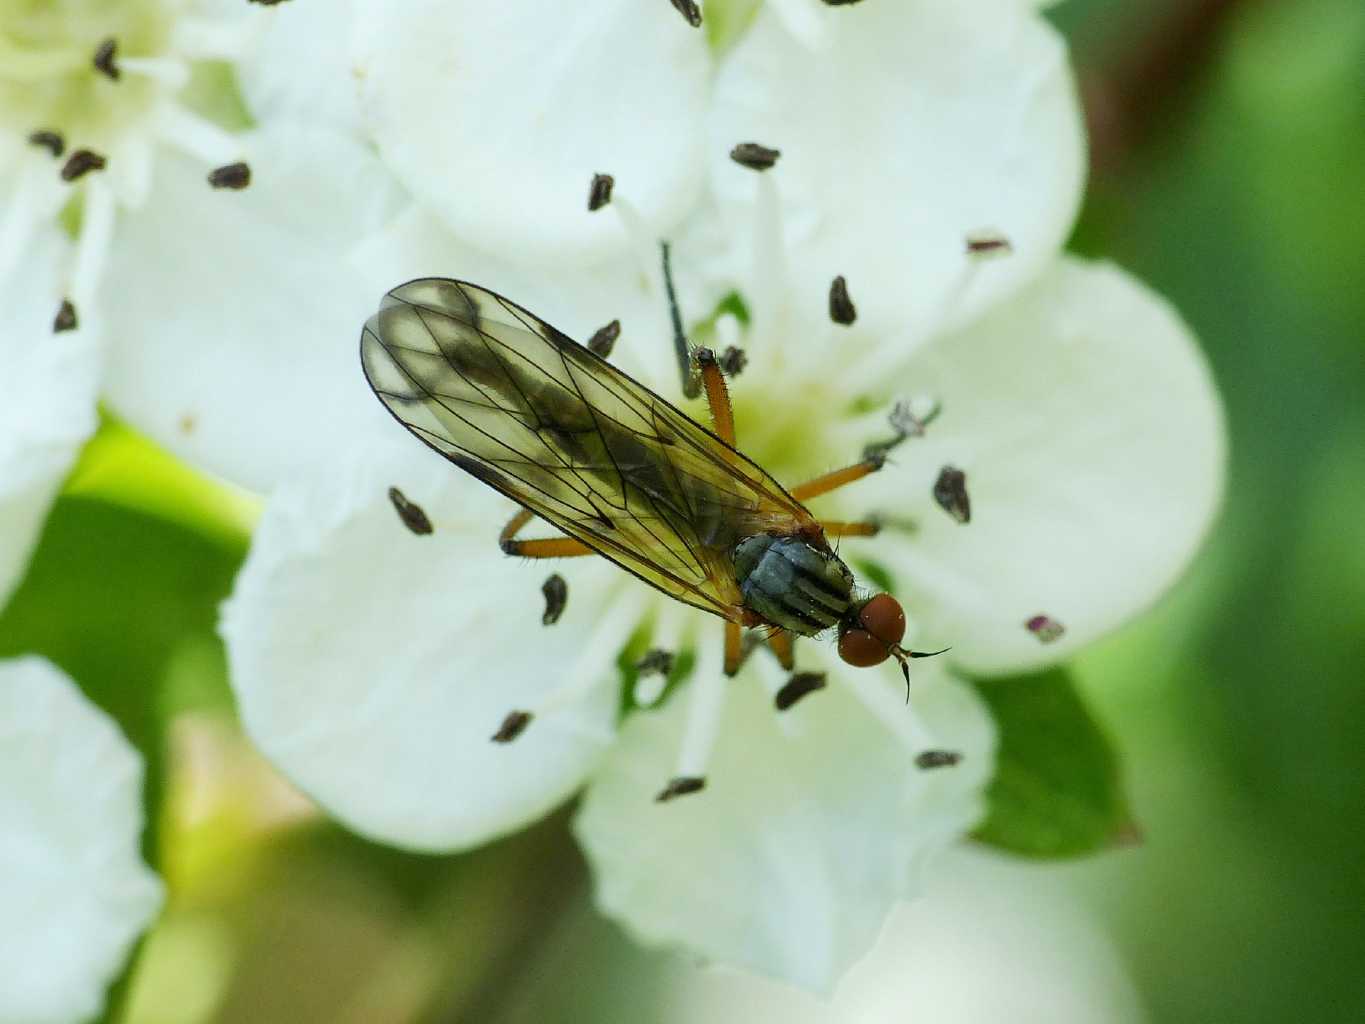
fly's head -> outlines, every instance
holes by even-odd
[[[900,646],[906,630],[906,617],[900,603],[888,593],[881,593],[853,605],[838,626],[838,652],[843,661],[856,667],[867,667],[880,664],[893,657],[898,660],[908,682],[909,676],[908,661],[914,654]]]

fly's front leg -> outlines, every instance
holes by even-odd
[[[533,512],[523,508],[511,518],[499,535],[499,546],[506,555],[534,558],[574,557],[596,554],[594,550],[580,541],[567,537],[518,541],[513,538],[533,518]]]
[[[875,453],[854,464],[819,476],[791,489],[790,495],[798,501],[803,501],[832,492],[848,484],[861,479],[883,468],[887,459],[884,454]]]
[[[782,668],[788,672],[794,669],[794,637],[788,630],[777,630],[769,637],[768,642]]]

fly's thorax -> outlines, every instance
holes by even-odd
[[[837,556],[814,547],[799,537],[758,534],[746,538],[736,546],[734,554],[736,577],[746,606],[767,621],[803,636],[812,636],[839,623],[849,613],[853,603],[853,575]]]

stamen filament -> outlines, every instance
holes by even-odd
[[[620,596],[610,605],[593,630],[583,641],[583,651],[561,683],[532,704],[529,709],[533,715],[541,715],[578,702],[598,686],[615,674],[611,670],[617,656],[640,620],[638,595],[627,593]]]
[[[112,241],[116,208],[115,197],[107,182],[98,177],[92,177],[85,188],[80,234],[77,242],[75,263],[71,276],[70,291],[78,308],[83,309],[93,306]]]
[[[686,724],[679,751],[675,778],[704,778],[713,751],[725,705],[729,681],[723,674],[717,645],[710,644],[704,646],[691,682]]]

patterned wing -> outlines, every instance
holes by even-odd
[[[414,280],[389,292],[362,332],[361,361],[373,391],[408,430],[457,465],[672,597],[737,622],[744,619],[731,556],[739,539],[757,532],[790,533],[813,524],[808,512],[767,473],[656,394],[527,311],[496,294],[464,282],[433,278]]]

